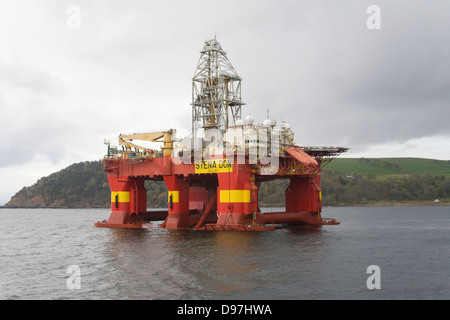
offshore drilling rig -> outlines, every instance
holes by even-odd
[[[164,221],[159,227],[171,229],[220,230],[255,231],[272,230],[276,224],[336,225],[338,221],[321,217],[322,205],[322,194],[320,184],[321,170],[324,165],[348,149],[341,147],[304,147],[295,145],[293,132],[288,124],[283,122],[279,128],[274,120],[268,118],[261,124],[255,124],[251,114],[242,119],[241,77],[237,73],[217,40],[213,39],[205,42],[192,82],[192,134],[184,139],[175,139],[175,129],[165,131],[119,135],[119,144],[122,148],[108,146],[108,152],[104,159],[104,166],[111,190],[111,212],[108,219],[94,224],[98,227],[123,228],[144,228],[154,221]],[[289,179],[289,184],[285,192],[285,212],[262,212],[258,204],[258,191],[262,182],[276,179]],[[144,186],[145,181],[164,181],[168,191],[168,210],[147,211],[147,191]],[[143,147],[135,142],[161,142],[161,150]]]

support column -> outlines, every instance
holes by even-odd
[[[218,173],[219,186],[217,190],[218,204],[217,203],[218,217],[217,225],[247,225],[252,223],[253,216],[257,213],[258,209],[257,205],[258,201],[258,194],[257,187],[255,184],[255,179],[250,167],[247,165],[234,163],[232,172],[222,173]]]
[[[320,175],[313,177],[298,177],[298,176],[290,178],[290,184],[286,190],[286,212],[292,212],[307,211],[316,213],[320,213],[322,209],[321,197],[320,180]]]
[[[164,176],[164,180],[166,184],[168,191],[168,216],[163,226],[167,229],[185,229],[189,228],[189,182],[184,180],[183,176],[179,177],[174,175]]]
[[[144,185],[144,179],[129,179],[129,177],[119,176],[112,174],[107,176],[111,190],[111,212],[108,220],[103,222],[96,223],[95,225],[99,227],[126,228],[141,228],[142,226],[143,218],[139,216],[139,212],[146,212],[146,191]]]
[[[110,216],[108,220],[108,224],[118,224],[116,225],[127,223],[130,215],[130,196],[131,182],[126,177],[122,177],[108,176],[108,179],[111,190],[111,212]]]
[[[135,178],[131,181],[133,182],[132,187],[130,191],[130,211],[137,214],[141,213],[145,213],[147,210],[147,191],[145,188],[145,179],[141,178]]]

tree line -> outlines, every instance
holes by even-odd
[[[335,169],[325,169],[322,173],[322,180],[321,184],[324,206],[375,204],[381,202],[433,201],[437,199],[445,199],[450,200],[450,180],[444,176],[439,176],[428,174],[397,175],[381,179],[370,172],[363,176],[356,174],[349,176],[344,175]],[[103,161],[88,161],[74,164],[60,171],[40,179],[32,186],[22,188],[4,207],[67,207],[71,208],[110,207],[110,188],[103,167]],[[259,203],[261,207],[268,206],[285,206],[285,190],[289,182],[288,178],[262,183],[259,192]],[[163,181],[146,181],[148,207],[167,207],[167,189]],[[378,165],[387,166],[381,163]]]
[[[439,176],[427,173],[421,174],[401,175],[391,176],[383,179],[377,178],[374,174],[368,173],[364,176],[356,174],[350,176],[346,176],[334,169],[324,170],[322,174],[322,182],[323,204],[332,206],[337,205],[363,205],[380,202],[433,201],[437,199],[446,199],[450,198],[450,180],[443,175]]]

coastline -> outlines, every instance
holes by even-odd
[[[380,201],[372,203],[358,204],[343,204],[327,205],[323,205],[324,208],[329,207],[379,207],[402,206],[450,206],[450,200],[447,199],[439,202],[429,201]],[[44,206],[16,206],[12,207],[4,206],[0,206],[0,209],[106,209],[110,208],[109,206],[105,207],[97,206],[76,207],[60,206],[42,207]],[[275,204],[270,206],[265,205],[261,205],[260,208],[285,207],[282,205]]]
[[[324,205],[323,207],[379,207],[400,206],[450,206],[450,202],[448,201],[442,201],[438,202],[430,201],[377,201],[379,202],[360,204],[339,204],[331,206]]]

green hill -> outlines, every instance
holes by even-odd
[[[323,205],[368,205],[391,204],[434,204],[434,199],[439,199],[441,204],[450,204],[450,161],[444,161],[416,158],[384,158],[380,159],[352,158],[339,158],[334,160],[325,167],[322,174]],[[31,186],[22,188],[4,207],[29,207],[69,208],[110,207],[110,190],[101,160],[77,163],[41,179]],[[284,206],[285,195],[284,191],[287,185],[287,180],[277,180],[262,183],[259,193],[260,206]],[[147,191],[148,207],[167,207],[167,191],[164,182],[149,182],[145,184]]]
[[[373,159],[365,158],[336,158],[325,167],[325,170],[334,169],[346,175],[357,174],[364,176],[367,174],[372,174],[381,179],[391,176],[419,174],[424,174],[428,173],[434,175],[450,178],[450,161],[446,161],[420,158],[377,158]]]
[[[373,205],[416,204],[420,205],[435,204],[450,204],[450,161],[416,158],[340,158],[334,160],[324,168],[322,178],[322,185],[324,205]]]
[[[103,169],[103,163],[100,159],[99,161],[89,161],[73,164],[62,170],[40,179],[36,183],[29,187],[25,187],[18,191],[4,207],[47,208],[75,208],[110,207],[110,190],[106,175]],[[167,190],[164,182],[155,181],[146,183],[148,207],[162,207],[167,206]]]
[[[74,208],[97,207],[106,207],[110,195],[110,191],[105,172],[103,172],[103,163],[99,161],[84,162],[73,164],[62,170],[40,179],[36,183],[29,187],[25,187],[18,191],[4,207],[63,207]]]

